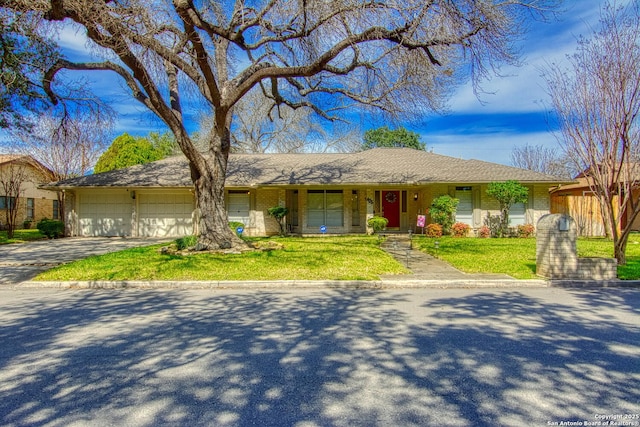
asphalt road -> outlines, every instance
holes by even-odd
[[[609,417],[640,415],[640,292],[636,289],[571,290],[552,288],[527,289],[455,289],[278,291],[266,290],[93,290],[0,289],[0,426],[80,426],[432,426],[545,426],[563,422],[604,422]],[[620,419],[637,426],[640,418]]]

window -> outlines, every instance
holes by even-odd
[[[30,220],[33,220],[34,218],[34,199],[32,198],[27,198],[26,214],[26,218]]]
[[[15,197],[11,197],[4,196],[0,197],[0,209],[8,209],[12,208],[15,204]]]
[[[232,222],[239,222],[245,225],[245,227],[249,226],[250,218],[250,192],[243,190],[230,190],[228,193],[227,204],[228,220]]]
[[[307,220],[308,226],[343,226],[343,190],[309,190],[307,193]]]
[[[509,212],[509,226],[514,227],[520,225],[524,225],[526,222],[526,207],[524,203],[518,203],[512,205]]]
[[[53,218],[51,219],[58,220],[60,219],[60,210],[59,201],[57,200],[53,200],[53,208],[52,212]]]
[[[455,218],[456,218],[456,222],[460,222],[473,226],[473,198],[472,187],[456,187],[455,198],[459,200],[458,206],[457,206]]]

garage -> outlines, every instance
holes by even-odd
[[[143,237],[178,237],[193,234],[193,219],[194,203],[192,194],[188,192],[182,193],[142,193],[137,195],[138,201],[138,236]]]
[[[78,220],[81,236],[131,236],[132,201],[129,196],[129,192],[123,191],[118,193],[108,192],[101,192],[83,193],[79,195],[79,199]]]

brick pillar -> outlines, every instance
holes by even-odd
[[[536,274],[551,279],[574,277],[578,274],[577,239],[577,227],[575,221],[569,216],[565,214],[551,214],[543,216],[538,222],[536,229]]]

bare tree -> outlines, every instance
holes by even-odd
[[[625,250],[632,223],[640,211],[640,202],[637,191],[640,178],[640,146],[638,118],[640,107],[640,5],[635,1],[627,6],[606,5],[601,11],[601,28],[589,39],[580,40],[577,52],[568,58],[568,66],[550,65],[546,78],[554,109],[561,125],[560,140],[574,165],[585,173],[592,190],[599,199],[603,216],[613,239],[614,255],[620,264],[626,264]]]
[[[320,1],[279,0],[235,1],[148,0],[112,1],[74,0],[0,0],[0,6],[24,10],[36,10],[52,21],[72,21],[86,30],[87,37],[106,53],[106,60],[99,63],[76,63],[62,59],[47,73],[45,82],[52,81],[60,70],[110,70],[120,75],[136,100],[144,104],[168,125],[189,162],[199,214],[198,249],[225,248],[242,243],[228,227],[224,198],[224,187],[228,156],[232,146],[233,109],[252,89],[257,88],[277,106],[309,109],[330,121],[340,118],[339,114],[358,105],[393,115],[422,112],[442,106],[443,97],[469,68],[475,82],[501,64],[514,61],[513,41],[519,33],[520,25],[532,13],[543,14],[556,0],[447,1],[391,0],[385,2],[344,0]],[[198,108],[208,110],[214,120],[210,130],[201,132],[209,137],[206,153],[202,153],[187,132],[183,115],[185,104],[179,88],[188,88],[201,102]],[[55,91],[48,85],[48,94],[56,100]]]
[[[523,146],[517,146],[512,149],[511,156],[511,164],[516,167],[563,178],[572,178],[577,174],[572,172],[570,162],[561,150],[551,148],[540,145],[531,145],[527,144]]]
[[[15,155],[9,155],[0,159],[0,195],[3,209],[5,210],[5,218],[7,229],[8,238],[12,239],[17,225],[20,199],[21,199],[25,191],[24,185],[28,178],[27,165],[31,162],[27,156]]]
[[[59,117],[47,114],[43,114],[32,120],[34,125],[26,129],[22,128],[15,129],[13,133],[20,143],[18,149],[23,153],[30,156],[36,160],[34,164],[41,172],[47,181],[52,182],[84,175],[91,170],[100,155],[108,145],[109,137],[113,124],[112,115],[93,115],[74,117],[63,115]],[[64,205],[64,192],[58,192],[58,198],[61,218],[65,218]]]

